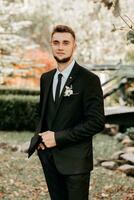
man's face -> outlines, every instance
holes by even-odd
[[[56,32],[52,37],[51,41],[52,51],[54,57],[58,63],[65,63],[69,61],[72,57],[76,46],[75,41],[73,37],[70,33],[62,32],[64,33]]]

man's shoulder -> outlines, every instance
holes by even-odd
[[[86,79],[95,79],[95,80],[100,78],[96,75],[96,74],[92,72],[84,66],[80,65],[77,63],[78,67],[79,67],[79,71],[81,76],[82,77]]]
[[[41,75],[41,79],[45,79],[43,78],[48,77],[50,76],[56,72],[56,68],[53,69],[47,72],[45,72],[42,74]]]

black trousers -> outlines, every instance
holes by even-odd
[[[55,164],[52,153],[51,154],[51,149],[46,149],[44,150],[38,150],[38,155],[41,162],[46,180],[48,188],[49,193],[51,198],[51,200],[88,200],[89,190],[90,177],[90,173],[73,175],[64,175],[59,172],[56,167]]]

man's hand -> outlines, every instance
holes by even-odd
[[[55,147],[56,145],[55,137],[55,133],[51,131],[45,131],[47,132],[39,133],[39,134],[42,138],[42,142],[44,143],[47,148]],[[44,148],[45,150],[45,147]]]
[[[44,144],[42,143],[39,144],[37,149],[39,150],[40,149],[44,150],[45,148]]]

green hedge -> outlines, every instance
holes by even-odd
[[[38,108],[39,96],[35,96],[27,95],[28,96],[22,95],[1,95],[0,98],[0,130],[24,130],[35,131],[37,125],[38,119]]]
[[[33,90],[23,89],[13,88],[1,87],[0,90],[0,95],[7,95],[11,94],[18,95],[39,95],[39,90]]]

